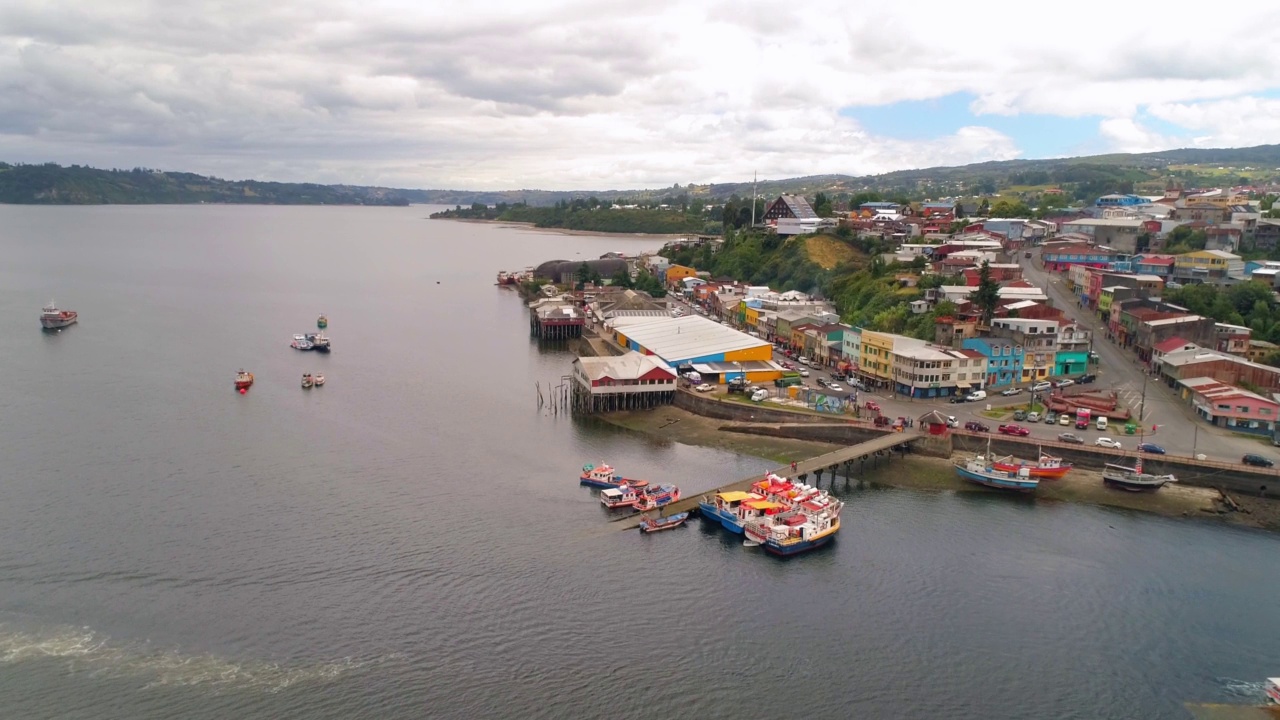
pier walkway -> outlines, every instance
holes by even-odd
[[[892,454],[892,450],[923,437],[924,433],[914,429],[901,432],[888,432],[883,436],[796,463],[794,472],[789,465],[772,469],[774,473],[794,480],[806,475],[815,474],[820,477],[823,472],[830,471],[833,475],[839,466],[846,465],[846,473],[853,462],[884,452]],[[666,516],[697,509],[701,497],[718,493],[748,490],[753,483],[763,479],[764,473],[759,474],[715,488],[694,492],[686,492],[682,487],[682,500],[648,512],[652,516]],[[617,518],[613,521],[619,529],[631,529],[637,527],[645,513],[635,513]]]

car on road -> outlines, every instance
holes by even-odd
[[[1143,442],[1137,446],[1137,451],[1152,454],[1164,455],[1166,452],[1164,448],[1158,445]]]
[[[1257,454],[1250,453],[1243,456],[1242,461],[1243,464],[1262,467],[1274,467],[1274,462],[1270,459]]]
[[[816,384],[821,387],[827,387],[830,383],[824,378],[820,377],[816,379]]]
[[[1077,381],[1080,384],[1089,384],[1093,383],[1096,379],[1096,375],[1092,374],[1082,375]]]
[[[990,432],[990,427],[975,421],[967,421],[964,426],[965,430],[973,432],[980,432],[985,433]]]
[[[967,396],[963,395],[953,395],[948,401],[953,404],[957,404],[967,402]]]
[[[966,400],[971,401],[979,401],[983,400],[987,398],[987,393],[982,390],[974,390],[966,396]]]
[[[947,416],[946,425],[951,428],[956,428],[960,425],[958,419],[954,416]]]
[[[1026,436],[1030,435],[1030,430],[1024,427],[1014,424],[1007,424],[998,426],[998,432],[1008,435],[1022,436]]]
[[[1040,392],[1051,389],[1053,387],[1052,383],[1046,381],[1042,381],[1032,386],[1032,392]]]
[[[1014,387],[1005,390],[1001,392],[1001,395],[1006,396],[1014,396],[1019,394],[1022,392],[1022,388]]]
[[[807,358],[803,356],[796,357],[796,359],[799,364],[807,366],[810,364]]]
[[[1058,424],[1061,426],[1069,426],[1073,423],[1069,413],[1061,413],[1058,417]]]
[[[1016,421],[1025,421],[1027,418],[1027,413],[1023,410],[1019,409],[1014,411],[1013,418]]]
[[[1027,250],[1024,254],[1024,258],[1031,258],[1032,256],[1032,252]]]
[[[800,376],[806,378],[810,376],[809,370],[803,368],[799,368],[798,372]]]
[[[865,409],[872,411],[880,411],[881,407],[876,402],[868,400],[865,404]]]
[[[1100,437],[1095,440],[1094,446],[1116,449],[1122,449],[1121,443],[1109,437]]]
[[[831,382],[827,384],[828,390],[835,392],[839,392],[844,391],[842,387],[836,383]]]
[[[1097,353],[1092,351],[1089,354],[1089,359],[1092,361],[1097,361],[1100,359]]]
[[[1055,384],[1056,387],[1061,388],[1067,387],[1075,384],[1075,381],[1069,378],[1066,378],[1059,381]]]
[[[1075,433],[1067,432],[1058,434],[1058,441],[1066,443],[1084,445],[1084,439]]]
[[[791,363],[786,361],[784,361],[778,364],[785,370],[795,370],[795,366]]]
[[[696,386],[695,390],[699,392],[708,392],[713,390],[714,386],[707,383],[703,383]]]

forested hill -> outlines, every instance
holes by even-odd
[[[55,164],[29,165],[11,165],[0,162],[0,203],[27,204],[157,204],[212,203],[311,205],[320,204],[351,205],[408,205],[410,200],[406,193],[394,189],[351,186],[228,180],[180,172],[164,172],[145,169],[123,170],[105,170],[73,165],[66,168]]]

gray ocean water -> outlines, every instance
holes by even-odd
[[[849,501],[839,542],[825,551],[781,563],[699,523],[651,537],[609,531],[603,507],[575,479],[583,462],[607,460],[626,473],[701,489],[766,468],[766,462],[710,449],[653,441],[611,427],[539,413],[533,387],[567,373],[569,356],[532,345],[519,299],[492,286],[496,269],[656,247],[654,240],[578,237],[425,219],[429,208],[150,207],[53,208],[0,206],[0,612],[0,717],[69,719],[586,718],[1180,718],[1182,701],[1256,701],[1259,681],[1280,671],[1280,537],[1211,524],[1009,498],[835,486]],[[293,352],[287,342],[326,312],[335,351],[328,357]],[[36,315],[50,298],[82,314],[79,326],[42,334]],[[231,386],[240,366],[257,374],[255,388],[242,397]],[[307,370],[327,375],[326,387],[304,393],[297,382]]]

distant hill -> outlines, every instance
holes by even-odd
[[[812,197],[820,191],[838,201],[869,193],[908,200],[1009,194],[1030,198],[1049,188],[1061,189],[1069,197],[1082,200],[1111,192],[1151,191],[1173,182],[1189,187],[1247,184],[1280,184],[1280,145],[1261,145],[1256,147],[1213,149],[1189,148],[1139,154],[1116,154],[1050,159],[995,161],[960,166],[902,170],[876,175],[819,175],[757,182],[756,191],[764,198],[788,193]],[[720,202],[735,197],[750,198],[753,182],[676,185],[664,189],[563,191],[528,189],[497,191],[398,188],[225,180],[188,173],[144,169],[106,170],[77,166],[0,164],[0,202],[34,204],[202,203],[399,205],[418,203],[469,206],[474,203],[543,206],[592,197],[624,204],[680,204],[691,201]]]

